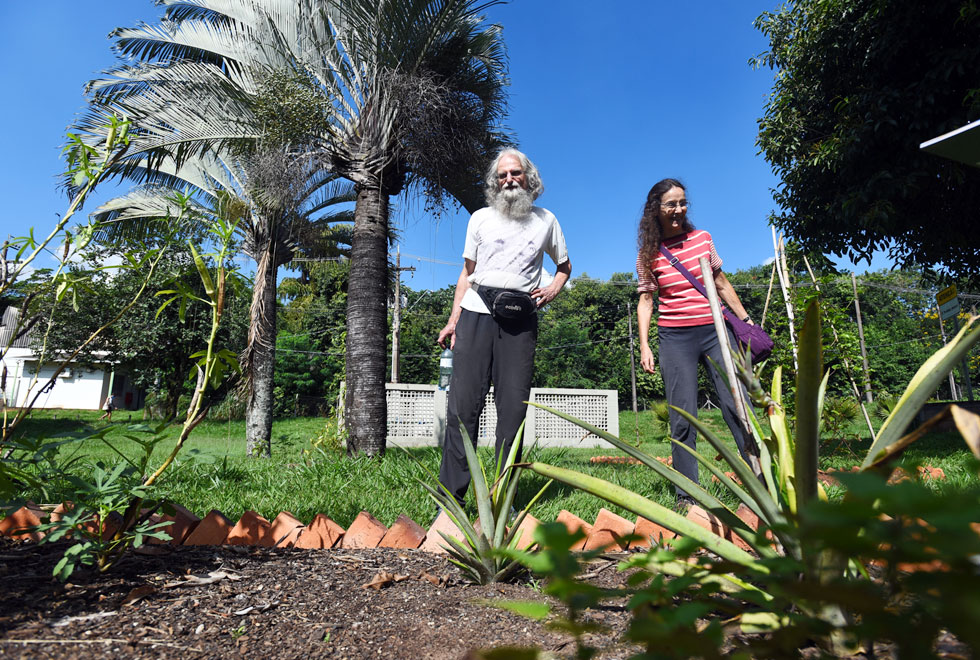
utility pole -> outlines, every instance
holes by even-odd
[[[394,304],[392,326],[392,352],[391,375],[391,383],[399,383],[399,345],[401,300],[400,299],[400,277],[402,271],[416,271],[414,266],[402,268],[400,265],[400,244],[396,249]]]
[[[865,387],[865,397],[867,402],[871,403],[873,399],[871,386],[869,366],[867,357],[862,318],[856,285],[856,279],[853,271],[851,275],[858,330],[860,346],[863,364]]]

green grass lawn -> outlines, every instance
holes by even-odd
[[[273,428],[273,459],[267,460],[246,458],[244,422],[202,422],[192,435],[179,458],[160,483],[161,495],[203,516],[215,508],[234,520],[249,508],[270,519],[285,509],[305,521],[322,512],[346,527],[364,509],[390,526],[402,512],[425,526],[436,515],[436,508],[415,479],[422,478],[432,482],[439,469],[440,451],[436,448],[404,450],[390,446],[383,459],[351,458],[336,452],[314,452],[312,462],[303,452],[327,424],[324,418],[278,419]],[[622,454],[611,447],[591,449],[529,449],[523,457],[583,471],[626,487],[668,506],[673,502],[673,490],[645,466],[590,464],[592,456]],[[932,485],[938,490],[965,488],[978,482],[970,454],[956,433],[930,435],[910,449],[905,461],[943,468],[948,478]],[[20,427],[19,432],[45,436],[83,436],[104,425],[98,411],[37,411]],[[563,508],[591,522],[603,506],[629,518],[631,514],[561,484],[553,484],[533,513],[541,520],[554,520]],[[820,465],[826,469],[847,469],[859,463],[871,442],[866,430],[855,424],[824,443]],[[670,456],[670,450],[650,413],[620,413],[620,436],[635,441],[638,420],[641,448],[652,455]],[[131,425],[141,422],[138,414],[117,413],[106,439],[127,456],[136,446],[123,436],[138,433]],[[105,443],[92,439],[66,445],[65,454],[82,456],[84,461],[117,462],[119,456]],[[519,491],[518,504],[528,501],[545,484],[541,476],[524,474]],[[153,456],[156,465],[171,451],[180,426],[170,426]],[[710,410],[701,416],[719,436],[730,437],[719,412]],[[703,469],[700,481],[725,499],[729,498]],[[707,443],[699,440],[699,449],[712,458],[715,453]],[[484,461],[493,460],[489,450],[485,450]]]

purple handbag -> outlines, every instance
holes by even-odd
[[[740,319],[722,304],[721,309],[726,322],[743,350],[747,347],[751,350],[752,363],[757,363],[768,358],[771,354],[774,346],[773,340],[761,327],[750,324]],[[666,247],[660,245],[660,253],[667,258],[670,264],[687,279],[707,299],[707,293],[702,283],[679,262]]]

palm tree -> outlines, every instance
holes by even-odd
[[[348,450],[379,454],[385,449],[384,337],[389,199],[408,185],[416,185],[438,200],[447,192],[471,211],[482,205],[480,166],[504,140],[496,130],[504,112],[505,59],[500,27],[484,25],[480,14],[498,0],[248,0],[162,0],[168,8],[164,24],[116,30],[116,49],[141,63],[123,65],[110,72],[112,78],[94,82],[95,102],[140,118],[145,157],[151,165],[261,137],[264,125],[250,101],[270,72],[291,71],[320,102],[311,105],[324,111],[304,142],[324,167],[355,183],[356,197],[348,318],[347,390]],[[197,102],[191,112],[174,113],[175,99],[191,97]],[[216,115],[227,119],[214,128]]]
[[[189,195],[192,224],[186,232],[195,232],[203,221],[220,218],[236,221],[243,252],[257,263],[250,315],[250,326],[247,345],[242,361],[247,395],[246,422],[247,450],[249,456],[270,456],[277,315],[276,286],[278,268],[298,256],[314,256],[337,249],[329,237],[337,235],[335,222],[350,222],[351,212],[334,210],[337,205],[352,201],[351,186],[328,172],[308,168],[281,153],[265,152],[243,159],[211,154],[191,157],[175,168],[171,161],[143,172],[143,184],[101,206],[94,214],[102,227],[100,239],[112,240],[153,237],[155,219],[174,215],[177,194]]]
[[[139,155],[152,167],[165,161],[260,139],[268,125],[252,101],[271,74],[287,70],[314,101],[294,110],[316,110],[316,120],[297,145],[305,145],[321,166],[353,182],[356,194],[351,270],[346,363],[348,451],[381,454],[385,448],[385,310],[390,197],[413,185],[441,204],[446,192],[470,211],[482,206],[481,169],[489,154],[506,141],[497,129],[505,113],[505,56],[500,26],[485,25],[481,13],[498,0],[164,0],[168,8],[163,24],[116,30],[116,50],[140,63],[121,65],[92,86],[95,103],[137,118],[143,146]],[[179,98],[195,99],[191,112],[173,112]]]

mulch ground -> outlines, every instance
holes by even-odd
[[[571,637],[548,629],[544,625],[484,604],[497,599],[539,600],[544,597],[529,584],[467,585],[445,557],[419,551],[377,549],[328,551],[237,547],[179,547],[160,555],[130,554],[107,574],[82,569],[63,585],[50,575],[65,546],[40,545],[3,540],[0,547],[0,656],[40,658],[237,658],[241,657],[462,659],[474,649],[534,645],[565,658],[575,653]],[[589,642],[604,649],[600,658],[626,658],[637,650],[617,646],[630,617],[623,606],[612,605],[591,613],[594,620],[608,627],[608,633],[591,637]],[[626,580],[615,568],[621,556],[602,559],[590,571],[603,586],[619,586]]]
[[[476,586],[467,584],[445,557],[415,550],[311,550],[218,546],[151,547],[152,554],[130,553],[107,574],[81,569],[65,584],[52,579],[52,569],[66,547],[62,544],[39,545],[2,538],[0,542],[0,657],[35,658],[312,658],[472,660],[475,649],[537,646],[553,658],[572,658],[576,649],[572,638],[536,622],[486,604],[504,599],[539,601],[545,597],[529,583]],[[621,642],[630,618],[624,602],[611,602],[587,613],[587,619],[605,628],[587,638],[600,660],[622,660],[640,651]],[[587,567],[586,578],[599,587],[622,587],[627,577],[616,569],[625,553],[609,553]],[[936,658],[969,658],[972,652],[945,632],[937,642]],[[877,658],[893,658],[897,655],[892,648],[877,646]],[[801,649],[800,658],[820,656],[815,648]]]

